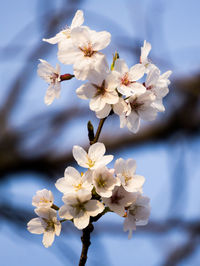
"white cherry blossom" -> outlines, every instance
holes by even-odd
[[[80,190],[85,190],[89,192],[90,193],[93,187],[92,182],[92,175],[88,170],[85,174],[81,175],[80,174],[75,168],[71,167],[67,167],[65,170],[64,177],[57,180],[57,181],[55,185],[58,190],[65,194],[74,193],[78,192]]]
[[[95,187],[96,191],[100,196],[105,197],[109,197],[112,195],[112,191],[116,185],[120,186],[120,182],[118,178],[114,178],[112,168],[110,172],[109,169],[105,167],[101,167],[93,171],[93,183]]]
[[[50,84],[46,92],[45,99],[44,98],[45,104],[50,105],[53,101],[55,98],[59,98],[61,89],[60,80],[61,82],[60,75],[60,67],[57,63],[56,68],[53,68],[47,61],[40,59],[40,63],[41,62],[38,66],[38,70],[37,71],[38,75],[48,83]]]
[[[95,72],[91,81],[91,82],[81,85],[76,91],[78,97],[82,99],[91,99],[90,102],[90,109],[97,112],[104,110],[104,113],[108,114],[108,110],[111,110],[111,105],[113,105],[119,102],[119,98],[118,94],[116,90],[117,84],[116,80],[112,72],[108,74],[102,73],[104,74],[100,74],[97,72]]]
[[[42,207],[35,210],[36,214],[40,217],[36,218],[34,218],[28,222],[27,227],[28,231],[34,234],[43,234],[43,244],[46,248],[52,245],[53,242],[56,234],[58,237],[60,234],[61,228],[61,224],[57,219],[57,212],[54,210],[50,208],[46,208]]]
[[[153,92],[156,97],[156,99],[153,103],[153,104],[158,110],[159,111],[164,111],[165,109],[162,102],[162,98],[166,96],[167,95],[169,91],[168,86],[170,83],[169,79],[168,79],[172,72],[173,71],[168,71],[162,74],[161,76],[160,71],[156,66],[153,66],[147,75],[145,83],[146,89],[152,92]]]
[[[65,204],[60,208],[59,213],[60,217],[63,218],[69,219],[73,219],[74,223],[74,224],[77,228],[81,230],[88,226],[90,218],[90,216],[94,217],[96,216],[104,210],[104,206],[100,201],[91,199],[91,193],[88,193],[84,191],[79,190],[76,194],[66,195],[63,196],[63,200]]]
[[[125,207],[127,207],[131,205],[136,199],[137,193],[132,193],[128,192],[121,186],[116,186],[112,192],[112,196],[108,198],[104,197],[102,197],[103,202],[113,211],[119,215],[122,216],[126,215],[125,214]]]
[[[105,150],[105,145],[102,143],[97,142],[89,147],[88,153],[81,147],[76,145],[75,147],[74,145],[72,152],[73,152],[73,156],[79,165],[85,168],[88,168],[92,170],[101,167],[103,167],[113,160],[113,155],[108,155],[104,156],[106,149]]]
[[[151,44],[147,42],[146,41],[145,39],[144,42],[143,47],[141,47],[140,65],[141,63],[145,68],[145,73],[148,73],[152,66],[154,66],[150,61],[148,58],[149,53],[151,50]]]
[[[117,88],[119,92],[127,97],[136,94],[141,94],[145,92],[146,88],[141,83],[137,82],[138,80],[142,78],[145,72],[145,68],[143,64],[137,64],[130,68],[130,71],[127,65],[123,59],[117,59],[115,63],[115,66],[113,72],[117,80]]]
[[[114,167],[116,176],[120,179],[122,185],[126,191],[131,192],[142,192],[142,185],[144,184],[145,180],[146,179],[142,176],[138,175],[135,174],[136,167],[136,163],[135,160],[131,159],[126,160],[126,161],[121,158],[120,158],[116,160]]]
[[[43,207],[51,207],[53,203],[54,199],[53,195],[51,191],[46,189],[41,190],[37,191],[35,196],[33,196],[32,201],[32,205],[38,207],[36,208]]]
[[[129,237],[129,240],[132,236],[132,230],[136,230],[136,225],[138,226],[142,226],[147,225],[150,214],[150,206],[149,204],[150,200],[148,197],[142,196],[140,193],[137,197],[136,201],[129,207],[127,211],[127,215],[124,222],[124,232],[129,231],[128,239]]]
[[[155,119],[158,111],[152,104],[155,100],[156,99],[155,95],[151,92],[147,90],[144,94],[131,96],[126,101],[129,107],[129,111],[127,113],[120,116],[120,127],[122,128],[125,126],[127,126],[129,130],[135,133],[139,130],[140,124],[140,120],[142,119],[144,120],[151,121]]]
[[[91,71],[96,71],[101,72],[108,68],[107,62],[105,56],[101,53],[99,51],[105,48],[109,45],[111,37],[110,33],[105,31],[97,32],[90,29],[86,27],[77,27],[71,30],[71,38],[72,42],[67,42],[65,41],[61,43],[58,52],[58,59],[64,64],[73,64],[74,72],[75,77],[80,80],[85,80],[91,77]]]
[[[71,26],[66,26],[66,28],[58,33],[53,37],[48,39],[43,39],[43,41],[45,41],[51,44],[55,44],[61,42],[65,40],[70,41],[71,35],[71,30],[74,28],[79,27],[83,24],[84,20],[83,10],[78,10],[75,15],[72,21]]]

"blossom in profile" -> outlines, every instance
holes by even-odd
[[[74,28],[79,27],[83,24],[84,20],[83,10],[78,10],[75,15],[72,21],[71,26],[66,26],[66,28],[58,33],[53,37],[48,39],[43,38],[43,41],[45,41],[51,44],[55,44],[61,42],[65,40],[69,41],[71,37],[71,30]]]
[[[43,234],[43,239],[42,241],[44,246],[47,248],[52,245],[53,242],[56,234],[58,237],[60,234],[61,228],[61,224],[57,219],[57,212],[54,210],[50,208],[46,208],[42,207],[41,208],[35,209],[35,213],[39,216],[38,218],[34,218],[28,222],[27,227],[28,231],[34,234]]]
[[[109,172],[109,169],[105,167],[99,167],[99,168],[93,171],[93,183],[97,193],[101,196],[104,197],[109,197],[112,195],[112,191],[116,185],[120,186],[120,182],[119,179],[114,177],[112,169]]]
[[[32,205],[38,207],[36,208],[43,207],[51,207],[53,203],[54,199],[53,195],[51,191],[46,189],[41,190],[37,191],[35,196],[33,196],[32,201]]]
[[[131,205],[136,199],[136,197],[137,193],[132,193],[128,192],[121,186],[116,186],[112,192],[112,196],[108,198],[104,197],[102,197],[103,202],[113,211],[119,215],[122,216],[124,216],[126,212],[125,209],[127,207]]]
[[[109,163],[113,160],[113,155],[104,155],[106,151],[105,147],[106,146],[102,143],[97,142],[89,147],[88,154],[82,147],[75,145],[72,150],[73,156],[79,165],[85,168],[88,168],[92,170],[101,167],[103,167]]]
[[[150,200],[149,198],[140,194],[137,197],[136,201],[131,205],[129,207],[127,211],[127,214],[124,223],[124,232],[129,231],[128,239],[129,237],[129,240],[132,236],[132,231],[135,230],[136,230],[136,226],[142,226],[147,225],[150,214],[150,203],[149,205]]]
[[[64,195],[62,199],[65,204],[61,207],[59,211],[59,215],[61,218],[72,219],[73,219],[74,223],[74,224],[77,228],[81,230],[88,226],[90,218],[90,216],[94,217],[96,216],[104,210],[104,206],[101,202],[97,200],[91,199],[91,193],[85,192],[87,191],[83,191],[79,190],[76,194],[66,195]]]
[[[117,59],[115,63],[115,66],[113,72],[117,80],[117,89],[121,94],[126,96],[127,97],[128,97],[135,94],[141,94],[145,92],[146,88],[141,83],[137,82],[137,81],[143,77],[145,72],[145,68],[143,64],[137,64],[133,66],[129,69],[126,63],[123,59]]]
[[[129,111],[126,113],[120,116],[120,127],[122,128],[125,126],[127,126],[129,130],[136,134],[139,129],[140,125],[140,120],[142,119],[147,121],[151,121],[155,119],[158,111],[155,106],[152,105],[156,98],[154,94],[150,91],[146,91],[144,94],[131,96],[126,101],[129,107]]]
[[[48,89],[47,89],[44,101],[45,101],[45,104],[50,105],[53,101],[55,98],[59,98],[61,89],[60,80],[61,82],[60,75],[60,67],[57,63],[56,68],[53,68],[47,61],[40,59],[40,62],[42,63],[39,63],[37,72],[40,77],[46,81],[49,85]]]
[[[156,66],[155,66],[151,68],[151,69],[148,73],[146,78],[145,85],[148,91],[149,91],[153,92],[156,98],[153,104],[158,110],[159,111],[164,111],[165,109],[162,102],[163,97],[165,97],[168,93],[169,92],[168,85],[170,84],[169,77],[171,75],[172,71],[168,71],[162,74],[161,76],[160,71]]]
[[[80,86],[76,91],[78,97],[82,99],[90,99],[90,109],[97,112],[104,110],[103,113],[106,114],[108,113],[108,110],[111,110],[111,105],[113,105],[119,102],[119,98],[118,94],[116,90],[117,84],[116,80],[112,72],[108,74],[98,74],[94,75],[93,79],[89,82]]]
[[[72,167],[67,167],[65,170],[64,177],[57,180],[56,184],[55,185],[58,190],[65,194],[69,194],[78,192],[80,190],[85,190],[89,192],[90,193],[93,187],[92,182],[92,176],[90,172],[88,171],[82,175],[74,168]]]
[[[105,48],[109,45],[111,37],[110,33],[105,31],[98,32],[91,30],[87,27],[77,27],[71,30],[71,42],[65,41],[60,44],[58,51],[58,59],[64,64],[73,64],[74,74],[77,79],[81,80],[85,80],[90,78],[92,74],[91,70],[92,71],[96,71],[101,72],[108,68],[107,61],[105,55],[100,52],[99,51]]]
[[[143,47],[141,47],[140,65],[141,63],[145,68],[145,73],[148,73],[152,66],[154,66],[150,61],[148,58],[149,53],[151,50],[151,44],[147,42],[146,41],[145,39],[144,42]]]
[[[120,158],[116,160],[114,167],[116,176],[120,179],[121,183],[121,184],[126,191],[131,192],[142,192],[142,187],[145,181],[145,179],[143,176],[137,175],[135,173],[136,168],[136,164],[135,160],[131,159],[125,160],[121,158]]]

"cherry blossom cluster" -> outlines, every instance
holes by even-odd
[[[54,99],[60,96],[61,85],[60,84],[63,80],[67,80],[75,76],[78,80],[87,81],[76,90],[77,96],[82,99],[90,99],[89,108],[95,112],[98,118],[104,118],[113,112],[119,116],[121,128],[127,126],[129,130],[135,133],[139,130],[141,119],[151,121],[155,119],[158,112],[163,112],[165,109],[162,100],[168,93],[169,78],[171,70],[161,74],[160,71],[148,58],[151,47],[150,43],[144,41],[144,45],[141,48],[141,55],[137,64],[129,68],[124,60],[119,58],[117,53],[114,58],[110,69],[105,55],[100,51],[108,46],[111,40],[111,34],[105,31],[97,32],[91,29],[87,26],[83,26],[84,18],[82,10],[78,10],[75,15],[70,26],[61,31],[52,38],[43,40],[51,44],[58,44],[58,60],[62,63],[68,65],[73,65],[73,75],[61,75],[59,65],[54,69],[47,61],[39,59],[41,63],[38,66],[38,73],[44,80],[50,84],[47,90],[44,102],[48,105],[52,103]]]
[[[56,181],[55,185],[58,190],[64,194],[62,198],[64,205],[59,208],[54,203],[54,198],[52,192],[44,189],[37,192],[32,201],[32,205],[36,207],[35,212],[39,217],[33,218],[28,224],[28,229],[31,233],[38,234],[43,234],[43,243],[45,247],[49,247],[53,243],[55,235],[59,236],[61,229],[61,222],[68,220],[72,221],[77,228],[81,230],[87,227],[90,221],[91,217],[96,217],[107,212],[113,212],[124,218],[124,231],[129,231],[129,238],[131,238],[132,230],[136,230],[136,225],[146,225],[150,214],[149,198],[143,195],[142,187],[145,181],[145,177],[135,174],[136,168],[136,162],[132,159],[124,160],[120,158],[116,160],[113,169],[108,168],[107,164],[113,160],[113,155],[104,155],[106,150],[104,144],[98,142],[90,146],[88,153],[81,146],[74,146],[72,153],[78,165],[88,170],[81,172],[70,166],[65,169],[64,176]],[[57,211],[60,218],[60,221],[57,217]]]

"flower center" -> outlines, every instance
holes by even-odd
[[[125,197],[122,195],[118,195],[118,193],[115,193],[115,194],[111,196],[111,203],[114,204],[119,204],[120,200],[121,200]]]
[[[137,98],[135,99],[131,102],[130,101],[130,105],[132,109],[133,110],[137,111],[144,103],[138,102],[137,103]]]
[[[74,188],[76,192],[80,190],[81,188],[82,190],[82,183],[77,184],[79,185],[74,185]]]
[[[52,73],[51,78],[50,76],[51,82],[52,83],[54,83],[55,84],[59,76],[57,73]]]
[[[46,226],[45,231],[52,231],[53,230],[54,232],[55,226],[55,225],[53,221],[52,220],[48,220],[44,218],[42,219],[46,222]]]
[[[93,162],[89,157],[88,160],[87,164],[89,167],[90,168],[94,166],[95,164],[94,160]]]
[[[53,202],[48,200],[47,199],[43,197],[39,199],[41,200],[38,202],[42,203],[46,203]]]
[[[96,96],[103,95],[106,93],[105,80],[103,80],[101,86],[95,85],[97,84],[92,84],[96,89]]]
[[[88,45],[83,47],[79,47],[79,49],[83,52],[85,57],[92,57],[93,54],[97,52],[92,49],[92,46],[89,42]]]
[[[103,178],[101,174],[97,179],[96,181],[98,185],[98,187],[100,187],[104,188],[106,185],[107,183]]]
[[[127,86],[129,86],[131,82],[129,79],[129,78],[127,71],[121,79],[121,84]]]

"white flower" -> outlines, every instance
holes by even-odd
[[[112,72],[111,73],[107,75],[102,74],[94,74],[93,78],[94,82],[93,81],[89,83],[84,84],[77,89],[76,92],[78,97],[82,99],[91,99],[90,102],[90,109],[97,112],[102,110],[106,108],[106,114],[110,109],[111,111],[111,107],[106,104],[114,104],[118,103],[119,99],[118,92],[117,94],[116,87],[117,85],[116,80]]]
[[[119,215],[122,216],[126,215],[125,214],[125,207],[126,207],[132,204],[136,199],[136,197],[137,193],[132,193],[128,192],[121,186],[116,186],[112,192],[112,196],[109,198],[102,198],[103,202],[113,211]]]
[[[73,219],[74,223],[74,224],[77,228],[81,230],[88,226],[89,222],[91,216],[95,217],[96,216],[104,210],[104,206],[100,201],[96,200],[91,200],[91,193],[87,193],[84,191],[79,190],[76,194],[66,195],[63,196],[63,200],[65,204],[60,208],[59,213],[60,217],[68,219]]]
[[[60,94],[61,87],[60,84],[61,79],[60,78],[60,67],[57,63],[55,70],[47,61],[40,59],[40,63],[41,62],[38,66],[38,70],[37,71],[39,76],[45,80],[46,82],[50,84],[50,85],[47,90],[45,97],[45,104],[50,105],[53,101],[55,98],[59,98]]]
[[[167,95],[169,91],[168,86],[170,83],[169,79],[168,79],[172,72],[173,71],[168,71],[160,75],[160,71],[157,67],[153,66],[147,75],[147,77],[145,83],[146,89],[152,92],[153,92],[156,97],[156,99],[153,103],[153,104],[158,110],[159,111],[164,111],[165,109],[162,102],[162,98],[166,96]]]
[[[96,116],[100,119],[107,117],[110,113],[110,112],[112,109],[114,113],[120,116],[126,113],[129,109],[127,104],[122,97],[119,97],[119,101],[115,104],[106,104],[102,110],[98,111],[96,111]]]
[[[121,180],[121,184],[127,192],[142,192],[142,185],[144,184],[145,180],[144,176],[136,175],[135,176],[136,164],[135,160],[131,159],[126,160],[126,161],[121,158],[117,159],[119,160],[116,160],[114,168],[115,169],[115,173],[120,180]]]
[[[113,155],[108,155],[104,156],[105,152],[106,151],[105,146],[103,143],[99,143],[97,142],[89,147],[88,154],[82,147],[78,146],[74,146],[73,149],[73,156],[79,165],[85,168],[87,168],[92,169],[90,170],[97,169],[98,167],[102,167],[106,165],[113,160]]]
[[[147,40],[144,40],[144,42],[143,47],[141,47],[140,65],[141,64],[145,67],[145,71],[147,74],[153,65],[154,67],[153,63],[152,65],[148,58],[149,53],[151,49],[151,44],[145,41]]]
[[[90,193],[93,187],[92,182],[92,175],[88,170],[85,174],[81,175],[80,174],[75,168],[71,167],[67,167],[65,170],[64,177],[57,180],[56,184],[55,185],[58,190],[65,194],[74,193],[78,192],[80,190],[85,190],[89,192]]]
[[[30,220],[27,226],[28,231],[34,234],[44,234],[43,237],[43,244],[46,248],[52,245],[53,242],[55,237],[55,233],[58,237],[60,234],[61,228],[61,224],[57,219],[57,212],[54,210],[50,208],[43,208],[43,207],[35,210],[36,214],[40,217]]]
[[[150,214],[150,207],[149,203],[150,199],[148,197],[142,196],[140,193],[137,198],[135,202],[128,208],[127,215],[124,222],[124,230],[125,232],[129,230],[129,233],[128,238],[130,239],[132,236],[132,230],[136,230],[136,225],[141,226],[145,225],[149,222],[148,221]]]
[[[120,116],[120,126],[121,128],[125,126],[126,125],[131,132],[136,133],[139,129],[140,123],[140,119],[151,121],[155,119],[158,111],[152,104],[155,100],[155,95],[149,91],[144,92],[146,93],[137,96],[137,95],[129,97],[126,101],[127,102],[129,106],[129,110],[127,113]]]
[[[119,92],[127,97],[136,94],[141,94],[145,92],[146,88],[141,83],[137,82],[136,81],[142,78],[145,72],[145,67],[141,64],[137,64],[130,68],[130,71],[124,60],[120,59],[117,59],[115,63],[115,67],[112,73],[116,76],[118,84],[117,83],[117,88]]]
[[[72,42],[62,42],[59,47],[58,54],[58,59],[64,64],[73,64],[74,74],[77,79],[84,80],[88,79],[91,75],[91,71],[96,71],[101,72],[108,68],[107,62],[105,56],[98,51],[103,49],[109,45],[111,37],[110,33],[105,31],[99,32],[93,31],[86,27],[77,27],[71,30],[71,38]]]
[[[48,39],[44,39],[42,40],[52,44],[55,44],[65,40],[70,40],[71,36],[70,35],[73,28],[79,27],[83,24],[84,20],[84,18],[83,11],[79,10],[78,10],[75,15],[73,19],[70,27],[67,26],[66,29],[63,30],[56,34],[57,35],[53,37]]]
[[[38,207],[51,207],[53,203],[54,199],[53,195],[51,191],[46,189],[42,189],[44,190],[37,191],[35,196],[32,199],[32,205]]]
[[[105,197],[109,197],[112,195],[112,191],[116,185],[120,186],[120,182],[118,178],[114,178],[112,169],[110,172],[106,167],[101,167],[93,171],[93,183],[95,187],[96,191],[100,196]]]

